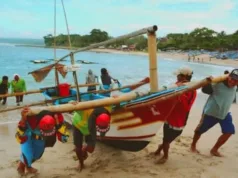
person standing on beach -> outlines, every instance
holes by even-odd
[[[56,142],[56,138],[63,143],[67,142],[69,135],[67,128],[64,122],[63,114],[57,114],[46,111],[41,111],[38,115],[30,117],[26,115],[30,112],[30,108],[27,107],[22,110],[21,115],[21,119],[18,124],[17,131],[15,136],[17,141],[21,146],[21,152],[20,161],[17,170],[20,175],[24,175],[26,170],[29,173],[36,173],[38,170],[32,167],[32,163],[41,158],[43,154],[46,147],[53,147]]]
[[[100,108],[84,110],[82,111],[75,111],[73,117],[73,138],[75,147],[74,151],[75,150],[77,157],[79,161],[79,165],[77,169],[79,169],[80,172],[84,167],[84,162],[87,158],[88,157],[88,153],[90,153],[94,152],[95,147],[96,143],[97,132],[99,132],[101,137],[105,136],[106,132],[108,132],[110,128],[110,113],[107,108],[100,107]],[[87,144],[83,146],[83,141],[84,139],[86,143]],[[77,104],[77,102],[72,102],[72,104]]]
[[[2,81],[0,81],[0,94],[2,95],[3,94],[7,94],[8,92],[9,87],[10,89],[10,83],[8,81],[8,77],[7,76],[3,76],[2,79]],[[0,97],[0,101],[3,100],[2,104],[5,105],[7,101],[7,97]]]
[[[162,144],[160,144],[154,154],[159,156],[163,149],[164,155],[155,162],[157,164],[161,164],[165,163],[168,159],[169,149],[171,143],[179,136],[180,136],[183,130],[186,125],[190,110],[195,100],[197,95],[196,90],[188,92],[187,92],[180,96],[178,98],[171,113],[169,118],[165,121],[163,128],[163,140]],[[177,76],[177,80],[176,84],[179,86],[183,86],[185,82],[190,82],[191,79],[193,74],[192,70],[189,68],[185,67],[180,69],[175,73]]]
[[[201,121],[200,122],[195,130],[195,132],[191,146],[191,151],[196,153],[200,153],[197,149],[197,143],[203,133],[204,133],[218,123],[220,124],[222,131],[222,135],[218,139],[216,143],[210,151],[211,155],[215,156],[220,157],[222,156],[218,150],[231,136],[231,135],[235,133],[235,128],[232,122],[232,117],[231,112],[229,112],[230,108],[232,104],[236,93],[238,82],[238,69],[234,69],[229,75],[227,79],[223,82],[212,85],[210,84],[202,88],[202,91],[207,94],[210,95],[204,107]]]
[[[97,82],[95,81],[99,78],[95,75],[94,75],[92,70],[90,68],[88,71],[88,75],[86,77],[86,84],[93,84]],[[88,92],[91,91],[95,91],[96,90],[96,86],[89,86],[87,90]]]
[[[20,78],[21,77],[17,74],[14,74],[14,78],[11,83],[12,94],[13,93],[17,93],[26,92],[26,84],[24,79]],[[23,95],[17,95],[16,97],[16,101],[18,107],[20,104],[20,102],[23,102]]]
[[[109,75],[107,70],[106,68],[102,68],[101,71],[101,75],[99,79],[100,87],[101,90],[109,90],[113,88],[114,83],[118,83],[118,80],[117,80],[113,78]],[[102,93],[100,94],[108,97],[110,97],[111,92],[106,92],[108,93]]]

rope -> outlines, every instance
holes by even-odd
[[[67,18],[65,9],[63,0],[61,0],[62,5],[64,13],[65,20],[67,29],[68,36],[69,48],[70,50],[72,46],[71,47],[71,42],[69,30]]]
[[[54,0],[54,59],[56,62],[56,0]],[[55,85],[57,86],[59,83],[58,74],[58,72],[55,65]]]

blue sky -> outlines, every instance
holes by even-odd
[[[128,33],[138,29],[156,24],[159,27],[158,36],[164,36],[169,33],[180,33],[189,32],[195,28],[204,26],[215,30],[219,32],[223,30],[229,34],[238,30],[238,0],[64,0],[69,25],[70,29],[70,33],[87,34],[94,28],[99,28],[106,31],[112,36],[116,36]],[[54,30],[54,0],[2,0],[0,8],[0,37],[40,38],[49,33],[53,34]],[[63,10],[61,4],[61,0],[57,0],[57,34],[62,33],[66,33],[66,27],[63,14]]]

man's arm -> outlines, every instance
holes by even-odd
[[[27,141],[28,138],[26,134],[25,133],[27,129],[26,120],[27,122],[27,113],[29,112],[29,108],[24,108],[21,113],[22,118],[21,119],[18,124],[17,131],[15,135],[15,137],[18,143],[22,144]]]

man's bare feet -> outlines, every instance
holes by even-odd
[[[28,174],[29,173],[34,174],[38,172],[38,170],[32,167],[28,168],[26,168]]]
[[[222,153],[221,155],[217,150],[212,149],[211,151],[210,149],[210,154],[213,156],[219,157],[223,157]]]
[[[25,173],[25,167],[24,163],[21,162],[20,161],[17,169],[18,172],[22,177]]]
[[[167,162],[168,158],[164,157],[161,158],[156,160],[155,163],[156,164],[163,164]]]
[[[160,150],[158,148],[153,154],[157,156],[161,155],[160,154]]]
[[[162,144],[158,146],[158,148],[154,153],[154,155],[159,156],[161,154],[162,148]]]
[[[190,150],[192,153],[200,153],[196,148],[195,146],[191,145]]]

